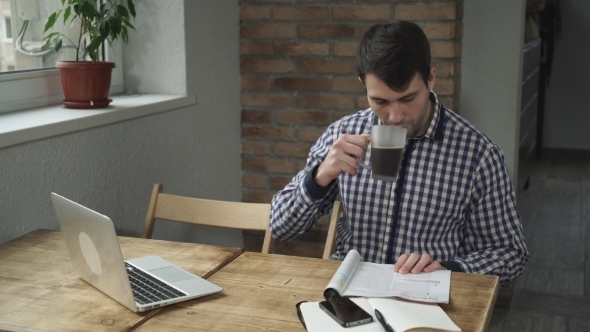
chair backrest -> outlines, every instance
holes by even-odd
[[[162,193],[164,187],[160,184],[155,184],[152,192],[142,237],[151,239],[156,219],[160,219],[195,224],[246,230],[259,230],[265,232],[262,253],[271,253],[274,242],[269,227],[271,204],[254,203],[232,202],[202,199],[166,194]]]
[[[333,205],[332,213],[331,213],[329,226],[328,233],[325,246],[323,255],[322,259],[329,259],[331,255],[335,252],[336,243],[337,227],[337,221],[343,214],[341,201],[336,200]]]

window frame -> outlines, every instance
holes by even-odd
[[[0,114],[16,111],[29,109],[51,105],[59,104],[64,98],[59,69],[52,67],[6,72],[0,73]],[[123,49],[122,41],[119,39],[110,44],[104,43],[106,58],[104,61],[111,61],[116,63],[112,73],[111,85],[109,95],[116,95],[124,92]],[[16,22],[11,16],[12,24],[15,26]]]

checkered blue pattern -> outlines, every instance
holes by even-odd
[[[435,260],[456,262],[464,272],[498,275],[504,285],[522,273],[529,256],[522,233],[520,218],[515,205],[514,191],[506,170],[504,157],[499,147],[470,123],[442,105],[432,91],[431,100],[435,102],[435,113],[429,128],[423,137],[408,140],[404,149],[404,158],[396,184],[372,179],[370,170],[361,169],[357,175],[341,174],[322,197],[314,197],[305,181],[305,176],[323,161],[333,144],[342,133],[353,134],[370,133],[372,125],[378,121],[370,108],[343,118],[330,125],[310,150],[306,167],[296,175],[288,185],[273,197],[270,229],[277,240],[290,240],[309,230],[321,215],[330,214],[333,201],[340,195],[344,210],[344,217],[337,222],[337,250],[331,258],[341,260],[351,248],[358,250],[365,261],[380,263],[394,263],[402,253],[429,253]],[[370,162],[370,145],[364,161]]]

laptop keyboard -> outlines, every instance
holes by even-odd
[[[135,300],[141,304],[147,304],[164,300],[172,299],[189,295],[157,279],[125,262],[125,265],[131,285]]]

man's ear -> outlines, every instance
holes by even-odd
[[[436,72],[436,68],[434,67],[432,67],[430,71],[430,73],[428,79],[428,86],[430,90],[434,90],[433,89],[435,85]]]

